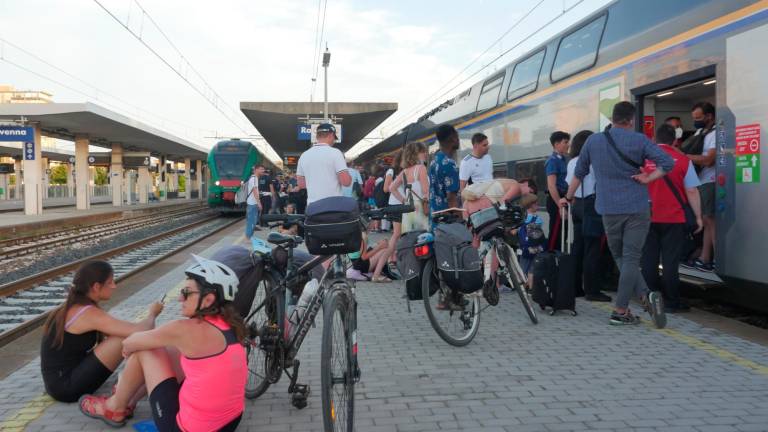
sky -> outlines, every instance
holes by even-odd
[[[329,100],[344,102],[397,102],[400,109],[347,154],[348,158],[375,144],[423,114],[609,2],[605,0],[478,0],[474,1],[392,0],[221,0],[217,2],[169,0],[0,0],[0,82],[24,90],[43,90],[53,93],[55,102],[93,102],[208,148],[222,137],[249,137],[263,147],[255,129],[238,109],[241,101],[310,101],[313,75],[318,78],[313,100],[323,101],[322,68],[315,68],[317,53],[328,47],[332,54],[329,70]],[[543,29],[546,22],[561,16]]]

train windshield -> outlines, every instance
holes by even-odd
[[[248,160],[247,154],[218,154],[215,159],[216,167],[219,177],[241,178]]]

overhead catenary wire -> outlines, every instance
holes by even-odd
[[[316,88],[317,78],[321,61],[320,60],[322,57],[322,43],[324,38],[325,24],[326,24],[327,6],[328,0],[324,0],[324,3],[322,15],[322,25],[321,23],[319,38],[316,40],[317,44],[315,48],[315,61],[313,66],[314,70],[313,73],[312,82],[311,99],[314,99],[314,93]]]
[[[198,94],[202,97],[227,120],[232,124],[244,135],[249,135],[249,132],[240,124],[233,119],[233,117],[224,110],[221,105],[225,107],[232,109],[225,102],[202,77],[171,41],[154,20],[138,2],[137,0],[133,0],[140,8],[142,12],[150,21],[180,56],[189,69],[193,71],[203,82],[206,87],[212,94],[212,96],[207,95],[203,89],[201,89],[196,85],[182,72],[180,67],[175,67],[142,37],[138,34],[106,7],[98,0],[92,0],[105,12],[156,57]],[[256,144],[261,147],[261,151],[266,155],[272,156],[273,159],[280,160],[274,151],[269,145],[256,139]]]

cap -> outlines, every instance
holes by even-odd
[[[329,123],[322,123],[317,127],[316,131],[317,133],[324,132],[330,132],[334,134],[334,136],[338,137],[336,133],[336,129],[334,125]]]

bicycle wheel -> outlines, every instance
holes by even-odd
[[[514,255],[514,251],[505,243],[498,241],[496,248],[499,254],[499,258],[504,264],[504,274],[511,286],[515,288],[520,298],[522,304],[533,324],[538,324],[538,319],[533,304],[527,291],[524,275],[519,263]]]
[[[350,291],[344,288],[333,288],[324,298],[321,368],[321,394],[323,413],[324,431],[329,432],[340,431],[344,432],[353,430],[354,420],[354,390],[355,380],[352,361],[352,352],[353,344],[350,326],[350,312],[348,296]]]
[[[464,346],[470,343],[478,332],[480,319],[480,300],[476,295],[468,296],[459,294],[442,284],[436,292],[432,289],[434,282],[431,278],[437,278],[433,260],[428,260],[425,264],[422,275],[422,294],[428,318],[433,328],[443,340],[454,346]],[[439,309],[438,306],[441,302],[450,306],[445,309]]]
[[[246,347],[248,374],[245,391],[245,397],[251,399],[256,398],[263,394],[271,384],[270,376],[274,375],[273,371],[276,366],[276,357],[273,352],[267,352],[260,348],[262,341],[251,335],[256,331],[260,331],[276,323],[276,306],[273,296],[266,304],[245,323],[249,334]],[[274,286],[274,280],[271,275],[265,273],[256,291],[251,308],[251,312],[260,306]],[[276,335],[265,335],[262,337],[280,337]]]

